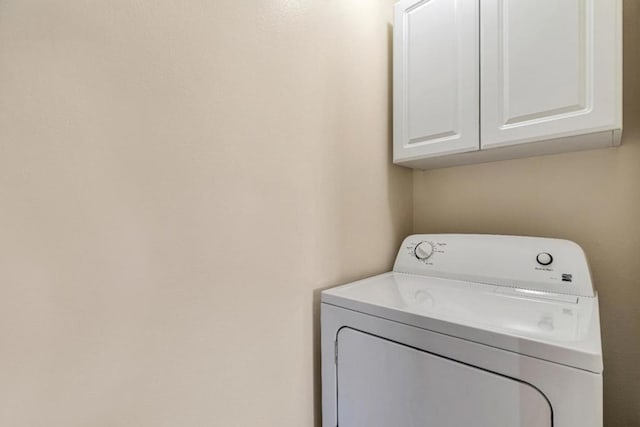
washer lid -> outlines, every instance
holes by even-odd
[[[597,296],[589,297],[552,293],[527,289],[508,288],[503,286],[394,272],[390,272],[322,292],[322,302],[464,339],[573,367],[599,373],[603,371]]]

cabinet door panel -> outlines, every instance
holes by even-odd
[[[619,0],[483,0],[481,6],[481,148],[489,148],[620,128],[619,94],[620,90],[619,71],[620,54],[616,45]]]
[[[478,32],[479,23],[477,0],[405,0],[396,4],[394,39],[394,159],[398,162],[424,157],[479,150],[478,114],[479,103],[478,52],[479,47]]]

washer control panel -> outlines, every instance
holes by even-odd
[[[581,248],[573,242],[559,239],[513,236],[447,234],[411,235],[404,240],[395,262],[393,271],[491,284],[538,291],[584,296],[593,296],[594,292],[586,258]]]

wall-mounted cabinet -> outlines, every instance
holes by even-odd
[[[622,126],[622,5],[620,0],[402,0],[396,4],[394,35],[394,163],[417,168],[431,168],[619,145]]]

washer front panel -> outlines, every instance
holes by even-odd
[[[338,406],[341,393],[338,389],[340,354],[344,348],[340,349],[340,335],[345,331],[352,329],[406,346],[501,376],[529,384],[547,398],[553,412],[553,427],[602,427],[602,375],[546,361],[493,347],[472,342],[386,319],[323,303],[321,307],[322,378],[322,427],[338,427]],[[360,357],[359,363],[371,357],[370,353]],[[449,407],[455,410],[455,401]],[[339,427],[351,427],[341,423]],[[390,425],[402,427],[399,423]]]
[[[338,334],[337,353],[338,395],[338,427],[434,426],[519,427],[548,427],[552,425],[552,411],[546,399],[538,390],[527,384],[403,345],[348,328],[342,328]]]

